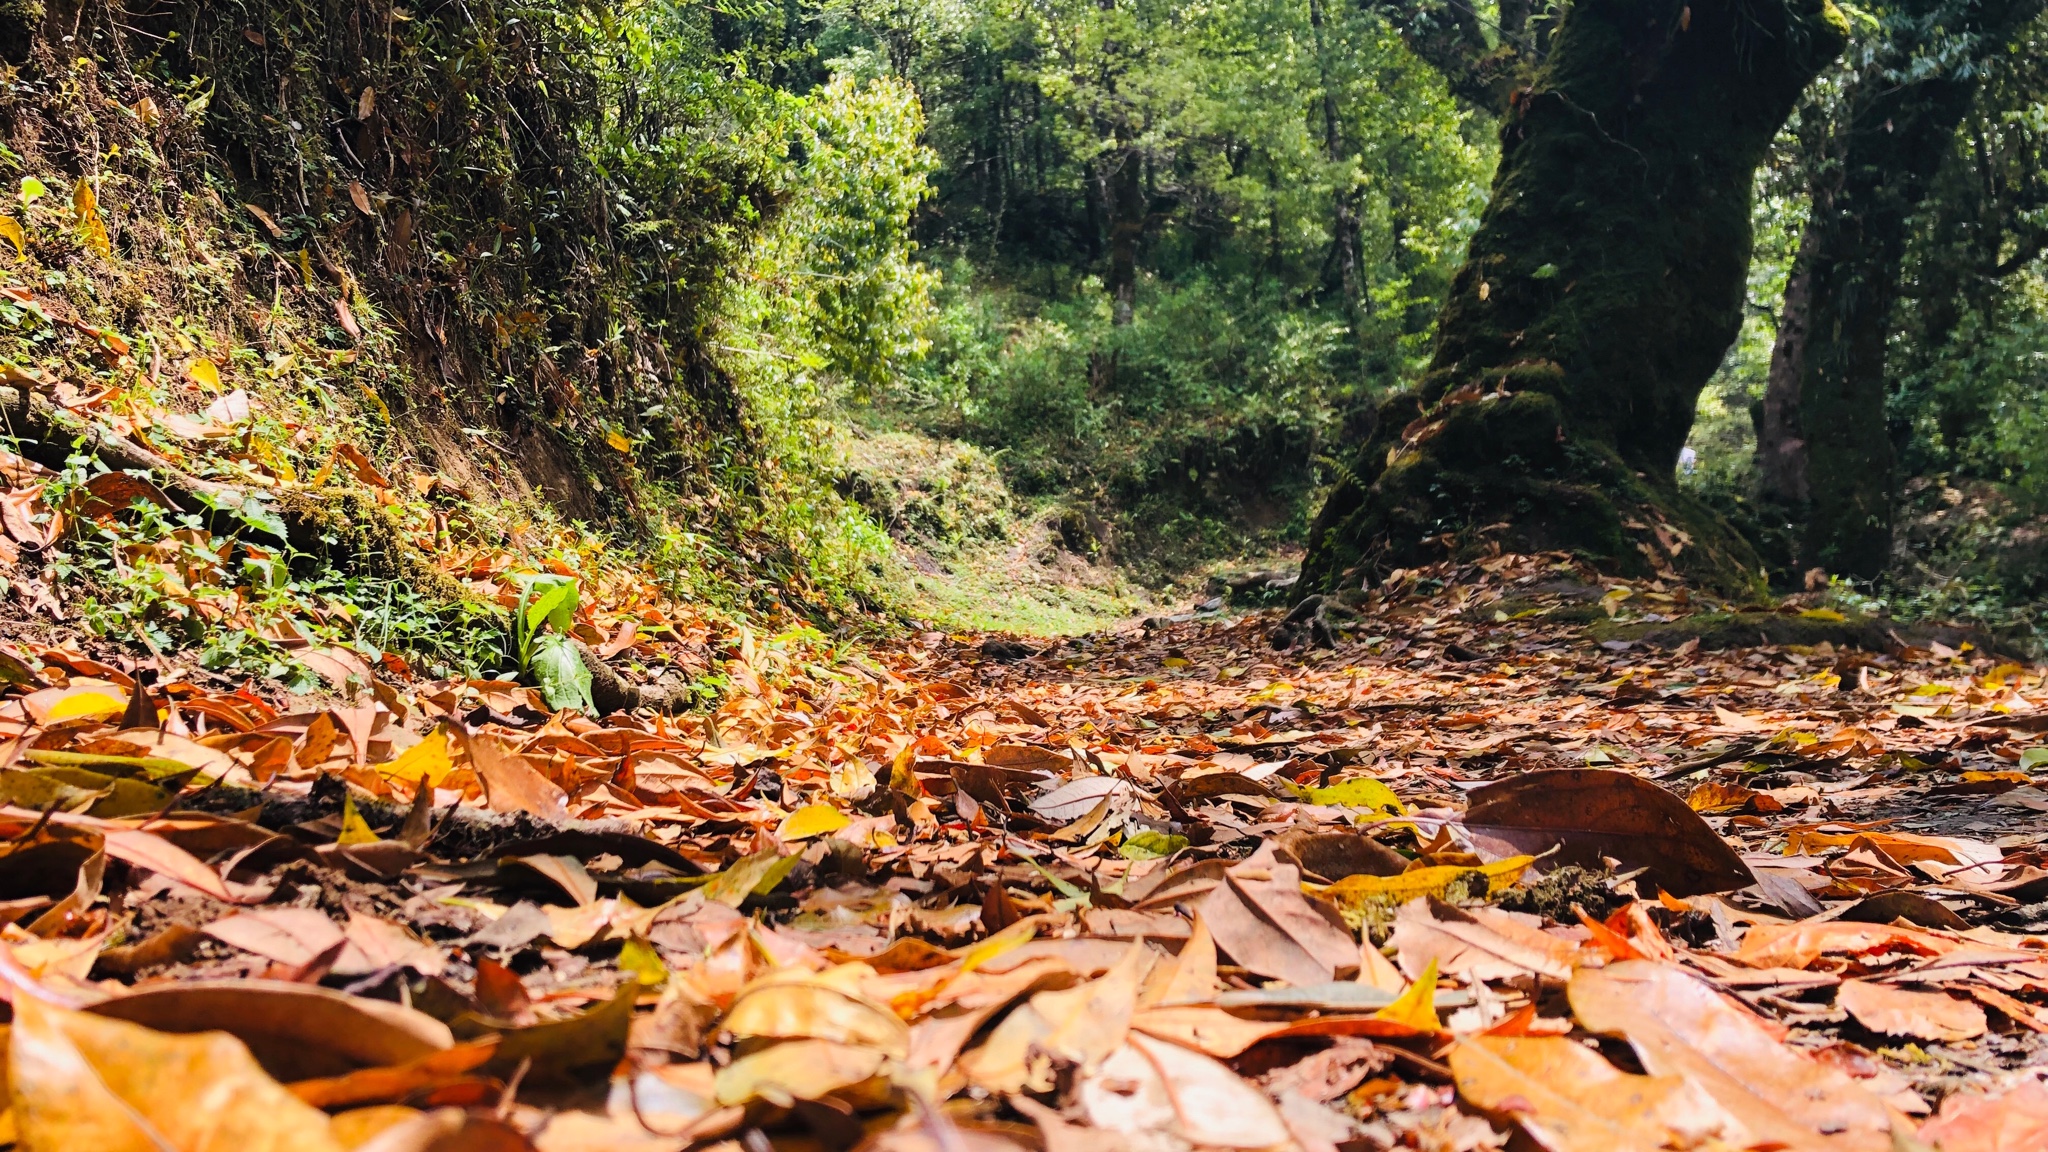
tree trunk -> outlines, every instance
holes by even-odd
[[[1105,188],[1110,214],[1109,236],[1110,264],[1107,287],[1112,297],[1112,321],[1117,327],[1130,324],[1134,311],[1138,249],[1144,230],[1147,206],[1142,181],[1142,159],[1137,149],[1126,147],[1116,151],[1106,159]]]
[[[1390,398],[1312,528],[1303,579],[1325,586],[1493,541],[1518,550],[1566,549],[1628,571],[1680,570],[1724,587],[1754,580],[1756,555],[1726,524],[1679,491],[1672,476],[1701,390],[1738,331],[1751,241],[1750,216],[1753,172],[1802,89],[1846,41],[1841,15],[1821,0],[1582,0],[1566,11],[1532,87],[1517,97],[1502,131],[1502,155],[1489,206],[1441,315],[1433,366],[1416,388]]]
[[[1362,348],[1364,339],[1363,287],[1359,267],[1360,231],[1357,214],[1357,193],[1355,187],[1345,186],[1334,189],[1331,253],[1344,303],[1346,320],[1351,329],[1354,343]],[[1335,82],[1329,56],[1324,13],[1320,0],[1311,0],[1309,11],[1315,41],[1324,130],[1325,158],[1334,168],[1344,161],[1343,135]]]
[[[1761,493],[1799,523],[1797,566],[1864,578],[1877,577],[1890,563],[1894,451],[1887,421],[1886,350],[1910,225],[1974,97],[1982,58],[2041,10],[2040,0],[1970,0],[1964,3],[1923,1],[1893,14],[1895,26],[1883,49],[1851,87],[1834,141],[1813,182],[1810,216],[1786,297],[1768,381],[1758,452]],[[1917,66],[1929,60],[1947,65],[1930,73]]]

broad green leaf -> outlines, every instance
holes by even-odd
[[[551,574],[524,574],[515,578],[522,588],[521,625],[529,634],[538,630],[543,621],[553,624],[558,630],[565,631],[571,626],[578,599],[577,580],[573,577]]]
[[[587,714],[594,714],[596,710],[590,696],[592,677],[576,648],[565,636],[551,633],[540,638],[533,655],[532,671],[549,706],[556,709],[576,708]]]
[[[2027,749],[2022,753],[2019,763],[2022,770],[2031,771],[2043,765],[2048,763],[2048,747],[2036,747]]]
[[[31,204],[36,200],[49,194],[49,189],[46,184],[33,176],[22,178],[20,185],[20,197],[24,205]]]
[[[1119,855],[1131,860],[1154,859],[1168,856],[1187,847],[1189,843],[1188,837],[1152,830],[1148,830],[1127,838],[1119,848]]]

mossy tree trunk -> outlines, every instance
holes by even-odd
[[[1725,586],[1753,579],[1756,556],[1723,522],[1678,490],[1672,476],[1702,389],[1738,331],[1750,244],[1753,173],[1800,92],[1845,42],[1845,22],[1826,0],[1580,0],[1566,11],[1531,87],[1517,94],[1502,130],[1502,155],[1489,205],[1442,313],[1432,366],[1416,389],[1391,396],[1312,528],[1304,578],[1323,587],[1492,541],[1517,550],[1565,549],[1631,572],[1677,569]]]
[[[1784,302],[1762,413],[1757,459],[1763,496],[1787,511],[1797,530],[1798,566],[1865,578],[1879,576],[1891,559],[1893,448],[1887,421],[1886,353],[1909,228],[1973,101],[1986,54],[2002,48],[2016,30],[2041,12],[2041,0],[1921,0],[1894,8],[1886,41],[1846,94],[1838,128],[1814,173],[1809,219]]]

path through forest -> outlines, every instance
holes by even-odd
[[[716,711],[590,721],[509,682],[421,683],[396,668],[340,670],[328,705],[55,647],[9,655],[0,731],[7,744],[0,978],[13,1005],[8,1122],[31,1148],[736,1149],[1494,1148],[1519,1126],[1545,1148],[2022,1149],[2048,1143],[2041,1033],[2048,1030],[2048,712],[2042,668],[1895,633],[1889,652],[1821,645],[1710,648],[1732,634],[1855,624],[1833,608],[1788,602],[1680,643],[1687,615],[1714,608],[1673,585],[1602,583],[1560,559],[1504,557],[1464,568],[1402,573],[1372,597],[1307,612],[1193,613],[1057,643],[927,632],[855,652],[731,631],[613,587],[592,589],[576,622],[612,658],[665,654],[726,684]]]

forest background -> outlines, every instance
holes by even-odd
[[[8,0],[0,14],[11,256],[0,338],[11,381],[112,405],[116,425],[161,445],[195,475],[278,490],[227,517],[287,543],[274,563],[220,515],[103,517],[49,545],[9,589],[21,604],[70,586],[68,609],[99,634],[201,648],[210,666],[294,677],[293,631],[472,674],[530,663],[523,641],[454,589],[378,577],[406,566],[403,543],[370,539],[292,493],[348,487],[416,539],[503,552],[501,567],[575,574],[630,563],[682,598],[740,609],[782,607],[827,628],[849,607],[889,607],[951,624],[1059,632],[1198,597],[1218,567],[1287,562],[1384,396],[1414,382],[1429,361],[1437,316],[1489,197],[1501,123],[1543,55],[1559,10],[1507,3],[1286,0],[1002,0],[724,4],[114,4]],[[1852,44],[1805,93],[1756,180],[1754,248],[1742,331],[1702,398],[1678,481],[1758,544],[1776,588],[1821,584],[1852,606],[1964,617],[2031,638],[2048,565],[2048,279],[2048,43],[2038,7],[1905,1],[1843,9]],[[1771,457],[1770,384],[1803,248],[1822,251],[1873,131],[1919,130],[1915,175],[1849,249],[1895,252],[1889,272],[1848,263],[1839,300],[1878,300],[1885,470],[1855,470],[1891,515],[1881,564],[1811,565]],[[40,498],[56,507],[110,469],[106,460],[56,451]],[[203,589],[231,591],[244,615],[206,611]],[[152,418],[202,407],[205,429]]]

